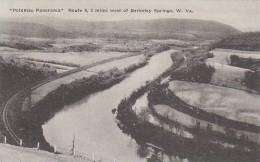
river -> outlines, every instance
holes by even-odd
[[[138,146],[132,138],[121,132],[115,121],[111,110],[116,107],[122,99],[130,95],[136,89],[145,84],[145,82],[153,79],[161,74],[172,65],[170,54],[176,50],[168,50],[170,51],[165,51],[152,57],[147,65],[135,71],[127,78],[118,84],[101,92],[96,93],[73,104],[65,106],[63,110],[55,115],[54,117],[42,126],[45,139],[52,145],[57,147],[57,151],[69,150],[72,148],[73,138],[75,134],[75,146],[76,152],[87,154],[98,160],[101,159],[106,162],[114,161],[119,162],[145,162],[147,159],[140,158],[137,153]]]

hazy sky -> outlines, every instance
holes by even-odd
[[[19,17],[26,16],[24,17],[35,16],[54,16],[69,19],[82,19],[90,21],[114,20],[137,19],[171,18],[186,18],[207,19],[219,21],[233,26],[242,31],[253,31],[257,30],[260,31],[260,0],[1,0],[0,11],[0,17]],[[67,12],[68,8],[82,8],[80,9],[88,8],[102,8],[107,9],[114,8],[127,9],[125,8],[144,9],[175,9],[179,8],[186,9],[190,9],[195,12],[191,14],[180,14],[172,13],[170,14],[140,13],[72,13]],[[11,8],[59,8],[64,8],[64,12],[60,13],[13,13],[8,10]]]

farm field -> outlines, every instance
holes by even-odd
[[[74,39],[62,38],[59,38],[52,40],[54,42],[50,44],[57,48],[60,48],[72,45],[81,45],[88,44],[90,43],[100,48],[96,49],[99,51],[123,51],[127,52],[127,50],[132,51],[140,51],[144,49],[146,47],[152,46],[152,42],[148,40],[143,41],[141,40],[122,39],[108,38],[78,38]]]
[[[151,49],[148,53],[150,53],[157,48],[159,48],[161,43],[156,43],[149,40],[120,39],[114,38],[77,38],[73,39],[65,38],[58,38],[54,39],[26,37],[12,36],[1,34],[0,37],[0,55],[3,59],[8,60],[14,60],[19,61],[20,64],[32,64],[36,66],[42,67],[43,64],[46,65],[52,69],[56,70],[57,73],[62,73],[77,67],[86,65],[106,59],[137,53],[143,54],[148,52],[144,50]]]
[[[85,70],[71,74],[71,75],[63,77],[59,79],[57,79],[46,84],[41,86],[33,91],[32,92],[31,100],[32,104],[36,103],[49,93],[57,88],[61,85],[64,84],[68,84],[72,82],[76,79],[80,79],[84,77],[88,78],[89,77],[92,75],[101,71],[106,71],[113,68],[117,68],[120,70],[122,70],[130,66],[131,65],[137,64],[144,61],[145,57],[143,55],[139,55],[137,56],[133,56],[118,60],[107,63],[90,68],[86,71]]]
[[[183,113],[176,111],[172,108],[166,105],[154,105],[154,109],[156,113],[163,117],[165,117],[173,121],[177,121],[184,124],[185,125],[191,127],[193,127],[195,123],[193,123],[195,122],[189,119],[191,118],[187,115]],[[168,125],[170,124],[163,123],[163,127],[167,129],[175,134],[181,133],[180,132],[174,127],[172,128]],[[182,134],[183,137],[192,139],[193,137],[193,135],[187,131],[183,130],[182,130],[181,134]]]
[[[208,58],[207,61],[210,62],[216,62],[222,64],[230,64],[230,56],[232,55],[236,55],[243,58],[250,58],[250,57],[254,59],[260,59],[260,52],[256,51],[242,51],[238,50],[224,49],[220,49],[218,48],[211,51],[213,53],[214,57],[212,58]]]
[[[241,121],[253,124],[260,125],[260,109],[259,105],[260,105],[259,95],[248,93],[244,91],[223,87],[216,86],[205,84],[195,83],[183,81],[171,81],[169,84],[169,88],[179,97],[184,101],[189,104],[200,108],[206,111],[218,114],[226,117],[230,119]]]
[[[260,59],[260,53],[255,51],[242,51],[238,50],[222,49],[215,49],[211,51],[213,54],[213,58],[209,58],[206,60],[206,64],[211,66],[214,67],[215,71],[212,76],[210,83],[216,85],[220,86],[224,86],[232,88],[247,90],[249,90],[243,83],[245,79],[245,76],[246,72],[251,71],[250,69],[235,67],[236,66],[231,66],[230,55],[234,55],[238,56],[242,58],[247,58]]]
[[[201,128],[206,129],[208,122],[204,121],[203,121],[199,119],[194,118],[182,112],[178,111],[171,107],[167,105],[164,105],[160,104],[158,105],[154,105],[154,109],[157,114],[172,121],[175,121],[180,123],[189,128],[193,128],[196,127],[196,121],[200,121],[201,125],[200,124]],[[224,132],[223,128],[219,127],[221,126],[214,125],[213,131],[214,130],[218,132]],[[190,138],[194,136],[188,132],[183,131],[186,133],[186,138]]]
[[[215,71],[212,76],[210,83],[216,85],[220,86],[224,86],[239,89],[248,89],[241,83],[244,81],[245,77],[245,73],[250,70],[242,68],[232,66],[218,63],[216,62],[205,62],[212,67],[214,67]]]
[[[159,126],[163,126],[163,128],[173,133],[177,134],[179,133],[177,129],[175,128],[170,127],[167,123],[160,122],[160,120],[151,113],[149,107],[148,109],[148,104],[147,93],[146,93],[137,99],[135,103],[132,107],[136,114],[143,118],[154,125]],[[166,117],[166,116],[173,120],[177,119],[173,117],[177,117],[175,116],[170,116],[173,114],[169,112],[173,109],[166,105],[154,105],[154,108],[157,113],[162,116]],[[182,131],[183,135],[187,138],[193,138],[193,135],[186,131]],[[185,116],[185,114],[181,113],[180,116],[182,118],[185,120],[187,120],[184,118],[188,115]]]
[[[49,53],[33,52],[31,53],[27,53],[19,56],[19,58],[27,59],[31,60],[35,60],[40,62],[53,62],[59,64],[69,65],[74,66],[82,66],[99,61],[110,58],[115,57],[121,56],[126,54],[127,53],[113,52],[86,52],[78,53],[74,52],[64,53]]]

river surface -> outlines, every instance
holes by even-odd
[[[118,84],[101,92],[96,93],[73,104],[66,106],[63,110],[57,114],[43,126],[43,132],[46,139],[51,145],[56,146],[58,151],[69,150],[72,148],[73,138],[75,134],[75,146],[76,152],[80,152],[89,155],[97,160],[101,159],[108,162],[112,161],[121,162],[143,162],[147,160],[139,157],[137,153],[138,146],[133,139],[121,132],[115,121],[111,110],[116,107],[122,99],[130,95],[135,90],[144,85],[146,81],[150,81],[161,74],[172,65],[170,54],[175,50],[169,50],[156,55],[150,59],[149,64],[135,71],[127,78]]]

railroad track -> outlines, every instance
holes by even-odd
[[[95,66],[110,62],[134,56],[141,55],[140,53],[136,54],[133,54],[116,57],[111,58],[100,61],[87,65],[74,69],[68,71],[57,75],[58,76],[48,78],[42,81],[38,82],[31,86],[25,88],[19,91],[8,99],[4,106],[2,113],[2,119],[6,130],[14,142],[18,145],[20,144],[20,139],[19,137],[12,128],[10,123],[8,119],[8,111],[10,107],[15,106],[15,104],[22,96],[26,97],[26,92],[29,88],[32,91],[43,85],[55,80],[72,74],[78,72],[82,71]]]

